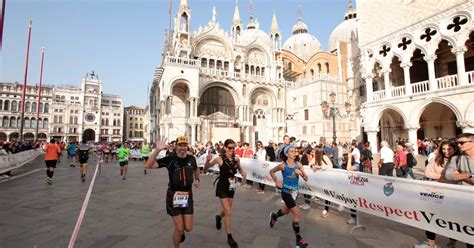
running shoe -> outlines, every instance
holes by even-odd
[[[53,184],[52,183],[52,178],[48,177],[46,180],[49,185]]]
[[[356,219],[355,218],[352,218],[348,219],[346,223],[349,224],[355,224],[356,223]]]
[[[296,248],[308,248],[310,247],[308,243],[303,239],[302,238],[296,241]]]
[[[216,229],[219,230],[220,230],[222,226],[222,222],[220,221],[222,221],[222,217],[220,215],[216,215],[215,217],[216,225]]]
[[[232,237],[228,238],[228,243],[231,248],[238,248],[238,244],[236,243]]]
[[[327,210],[323,210],[321,216],[321,217],[325,218],[328,217],[329,214]]]
[[[299,207],[304,210],[306,210],[310,209],[310,206],[306,203],[303,204]]]
[[[83,177],[81,178],[82,182],[85,182],[85,177]]]
[[[429,241],[425,241],[425,242],[418,244],[414,245],[414,248],[439,248],[441,247],[435,244],[431,245],[427,242]]]
[[[271,212],[270,214],[270,218],[269,223],[270,228],[273,228],[277,220],[277,214],[275,212]]]

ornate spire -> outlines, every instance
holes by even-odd
[[[250,18],[248,25],[247,24],[247,29],[254,29],[256,28],[256,24],[254,18],[253,19],[253,14],[255,10],[255,6],[252,0],[250,0],[249,3],[248,7],[249,15],[249,20]]]
[[[352,9],[353,8],[352,1],[353,0],[349,0],[349,5],[348,9]]]
[[[301,21],[302,19],[302,6],[300,5],[298,5],[296,10],[298,19],[298,21]]]
[[[235,7],[233,21],[233,25],[237,25],[242,23],[241,22],[238,6],[238,0],[236,0],[235,3]]]
[[[253,19],[253,15],[255,10],[255,6],[252,0],[250,0],[249,3],[248,8],[250,19]]]
[[[211,18],[212,23],[216,23],[217,21],[217,12],[215,6],[213,6],[212,11],[212,20]]]
[[[189,0],[180,0],[179,8],[189,9]]]
[[[274,9],[272,19],[271,28],[270,32],[274,34],[276,33],[280,33],[279,27],[277,22],[276,13],[275,15],[275,11]]]

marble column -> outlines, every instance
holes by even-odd
[[[411,64],[413,63],[409,62],[401,65],[402,69],[403,67],[404,77],[405,91],[405,95],[412,95],[411,81],[410,76],[410,67],[413,65]]]
[[[196,124],[191,124],[191,136],[190,134],[191,138],[190,141],[192,146],[194,147],[196,140],[195,141],[196,133]]]
[[[467,51],[466,47],[458,47],[454,52],[456,56],[457,73],[458,81],[458,85],[467,85],[468,83],[468,81],[465,69],[464,53]]]
[[[370,75],[366,75],[365,78],[366,90],[367,102],[369,102],[373,101],[373,75],[369,74]]]
[[[413,149],[414,149],[413,153],[416,155],[418,155],[418,149],[417,140],[418,140],[417,136],[417,132],[419,128],[420,127],[410,127],[408,130],[408,138],[409,142],[413,144]]]
[[[391,70],[389,69],[387,69],[383,71],[384,75],[384,79],[385,95],[385,99],[392,98],[391,93],[391,88],[390,79],[390,75],[389,77]]]
[[[366,131],[368,139],[368,142],[370,142],[371,152],[374,154],[378,153],[378,144],[377,135],[378,131],[374,129],[372,130]]]
[[[435,70],[434,63],[437,57],[436,55],[433,55],[429,56],[425,56],[425,58],[424,58],[428,65],[429,86],[429,91],[436,91],[438,88],[435,74]]]

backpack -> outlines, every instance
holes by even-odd
[[[84,150],[80,149],[79,152],[79,159],[82,160],[87,160],[89,157],[89,150]]]
[[[417,165],[417,161],[412,153],[408,153],[407,156],[407,166],[411,168]]]

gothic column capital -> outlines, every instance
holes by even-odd
[[[409,69],[412,65],[412,63],[410,62],[405,62],[407,63],[403,63],[402,62],[401,67],[405,69]]]
[[[406,130],[407,129],[410,131],[416,131],[421,127],[418,125],[409,125],[411,126],[406,126]]]
[[[374,133],[378,133],[380,131],[379,127],[364,127],[364,132],[368,133],[366,134]]]
[[[426,55],[424,58],[424,59],[427,63],[432,62],[434,62],[437,58],[437,56],[433,54],[431,55]]]
[[[464,54],[467,50],[467,47],[465,46],[460,46],[458,47],[452,48],[451,51],[453,53],[456,55]]]
[[[362,78],[366,80],[371,79],[375,78],[374,77],[372,73],[366,73],[368,74],[364,74],[363,73]]]
[[[457,121],[456,123],[458,127],[464,128],[473,127],[474,127],[474,122],[464,121]]]

